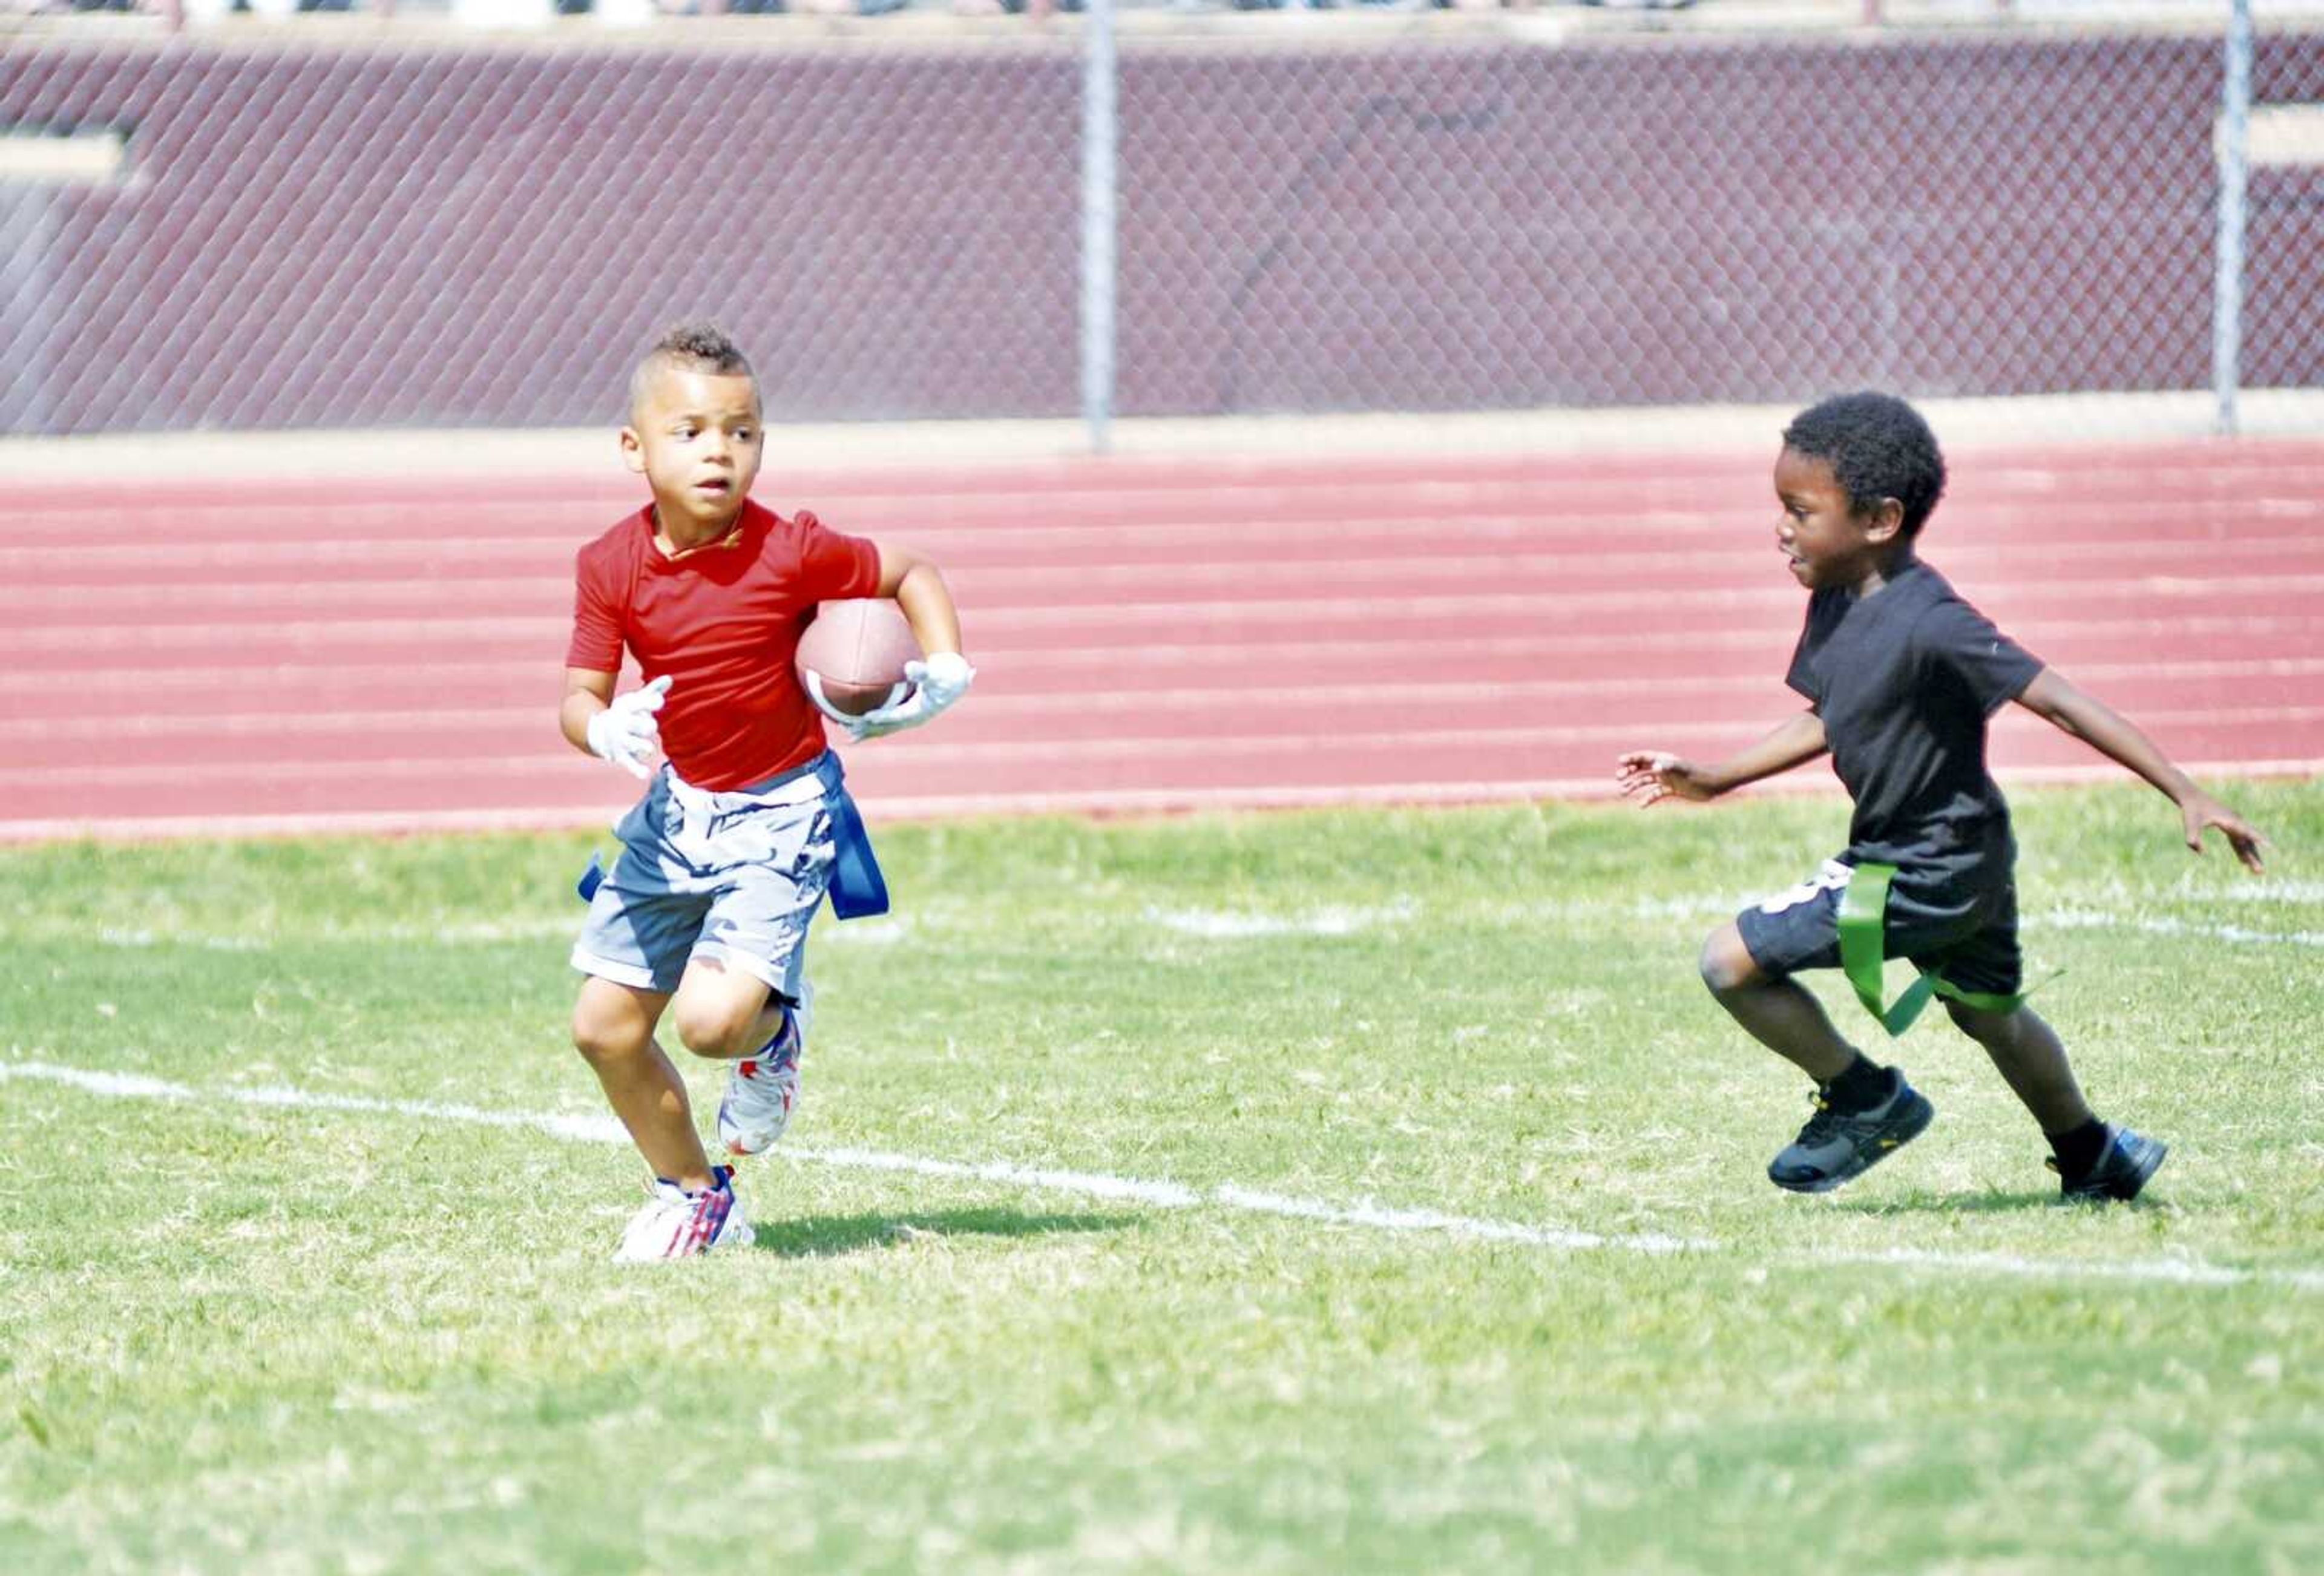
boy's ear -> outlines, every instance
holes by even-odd
[[[646,469],[641,438],[632,427],[625,426],[621,429],[619,439],[623,463],[628,469],[634,473],[642,475]]]
[[[1867,513],[1867,536],[1873,541],[1884,544],[1895,539],[1902,532],[1904,510],[1901,501],[1894,497],[1885,497]]]

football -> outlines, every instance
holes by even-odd
[[[821,603],[801,636],[794,660],[798,681],[812,693],[817,687],[831,708],[850,716],[860,715],[906,697],[910,688],[903,672],[906,663],[921,658],[920,650],[897,603],[888,598],[867,598]]]

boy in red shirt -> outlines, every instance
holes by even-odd
[[[617,828],[622,853],[595,891],[571,962],[586,976],[574,1012],[573,1038],[652,1172],[649,1201],[629,1225],[617,1258],[687,1257],[751,1239],[727,1166],[712,1166],[696,1130],[684,1083],[653,1038],[665,1009],[674,1008],[678,1038],[694,1054],[732,1064],[716,1127],[730,1155],[758,1154],[779,1138],[793,1106],[809,995],[802,967],[806,929],[860,826],[816,710],[793,677],[793,655],[806,617],[820,601],[872,596],[895,598],[927,656],[908,671],[916,687],[903,701],[862,718],[833,717],[860,740],[925,723],[960,699],[972,681],[950,594],[935,565],[907,550],[828,530],[807,512],[787,520],[747,499],[762,456],[760,391],[746,357],[715,327],[688,325],[668,335],[636,368],[622,445],[626,464],[647,479],[653,500],[580,550],[561,729],[568,741],[650,783]],[[647,683],[616,700],[613,690],[626,647]],[[658,771],[645,764],[659,747],[669,758]]]

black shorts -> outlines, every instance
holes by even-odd
[[[1916,893],[1901,879],[1891,888],[1884,924],[1885,956],[1905,958],[1963,991],[2006,997],[2021,992],[2023,977],[2014,881],[1971,892]],[[1838,923],[1842,893],[1854,871],[1850,865],[1833,859],[1815,877],[1741,912],[1736,921],[1742,941],[1756,963],[1766,974],[1782,977],[1803,970],[1840,966]]]

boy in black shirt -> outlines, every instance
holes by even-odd
[[[1840,1037],[1815,999],[1791,977],[1799,969],[1840,966],[1889,1032],[1899,1033],[1933,992],[1958,1027],[1980,1043],[2049,1138],[2065,1197],[2131,1200],[2163,1161],[2167,1146],[2091,1113],[2054,1031],[2022,1002],[2009,812],[1984,761],[1987,718],[2012,699],[2135,771],[2180,806],[2187,844],[2200,853],[2204,829],[2218,827],[2246,867],[2261,870],[2261,836],[2235,813],[2197,787],[2139,730],[2006,638],[1914,553],[1919,531],[1941,493],[1945,469],[1932,433],[1909,404],[1889,396],[1863,392],[1826,400],[1786,428],[1774,480],[1782,511],[1775,540],[1812,599],[1786,680],[1811,706],[1731,760],[1708,766],[1658,751],[1623,755],[1618,775],[1624,792],[1645,806],[1672,797],[1704,800],[1830,752],[1855,803],[1848,851],[1801,886],[1744,912],[1705,941],[1701,973],[1718,1000],[1749,1033],[1814,1078],[1816,1114],[1768,1168],[1771,1181],[1793,1192],[1837,1188],[1923,1130],[1934,1111],[1896,1068],[1876,1065]],[[1923,976],[1893,1009],[1880,1006],[1879,960],[1903,955]]]

